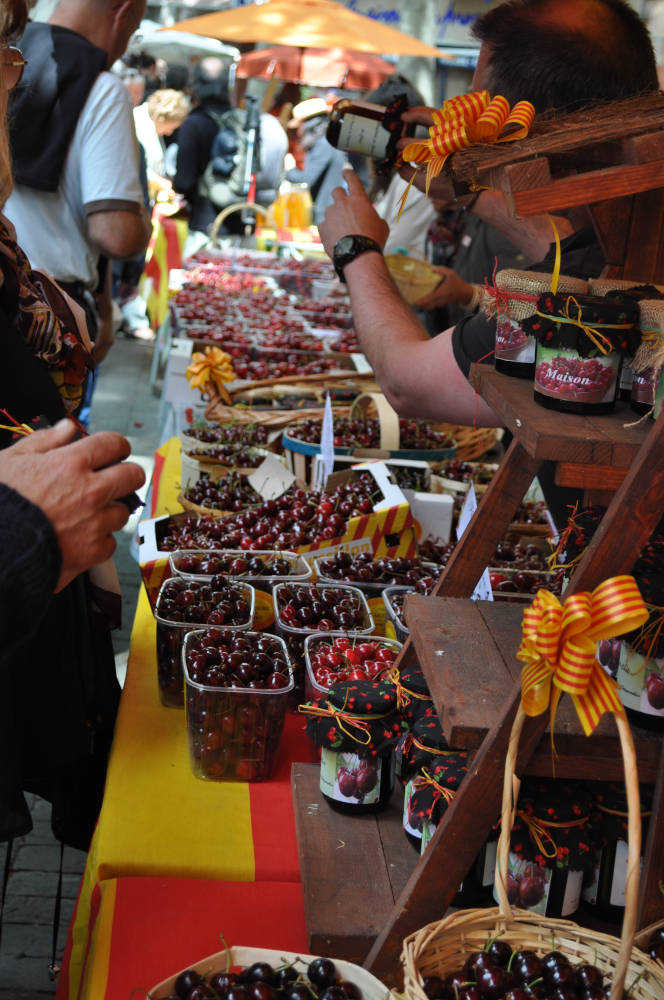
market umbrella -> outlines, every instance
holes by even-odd
[[[319,87],[342,88],[367,91],[374,89],[395,71],[394,66],[374,53],[355,52],[340,48],[316,48],[285,45],[266,48],[243,54],[237,63],[236,76],[243,78],[274,78]]]
[[[170,30],[184,31],[216,38],[229,42],[261,42],[309,47],[339,47],[365,52],[384,54],[436,57],[443,55],[439,50],[419,40],[353,11],[331,0],[268,0],[263,3],[254,3],[198,16],[171,26]]]

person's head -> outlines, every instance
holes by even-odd
[[[409,108],[424,105],[425,100],[421,93],[412,85],[408,79],[399,73],[394,73],[388,77],[376,88],[366,93],[363,99],[367,102],[382,106],[389,104],[397,95],[405,94]]]
[[[170,135],[177,129],[189,112],[189,102],[186,96],[181,91],[170,89],[160,89],[151,94],[147,101],[148,114],[152,120],[159,135]]]
[[[477,18],[472,31],[483,44],[473,85],[474,89],[488,89],[492,95],[502,94],[511,104],[523,98],[532,101],[538,113],[550,110],[570,111],[597,100],[616,100],[656,90],[658,86],[654,53],[646,25],[626,0],[508,0]]]
[[[145,12],[146,0],[60,0],[49,20],[53,24],[61,25],[77,32],[108,53],[107,67],[110,67],[124,52],[131,37],[138,28]]]
[[[230,79],[228,62],[212,55],[204,58],[197,63],[194,69],[192,88],[195,99],[200,105],[212,101],[229,102],[229,89]]]
[[[165,89],[177,90],[187,92],[190,86],[190,73],[188,65],[183,64],[175,64],[168,67],[165,78]]]
[[[20,52],[15,46],[16,39],[22,34],[27,20],[28,10],[26,0],[4,0],[0,5],[0,59],[2,63],[2,71],[0,75],[0,207],[4,205],[12,190],[11,158],[7,125],[7,105],[9,93],[19,82],[25,62]]]

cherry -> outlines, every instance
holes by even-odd
[[[336,967],[330,959],[322,958],[317,958],[310,963],[307,969],[307,974],[311,983],[320,990],[333,985],[336,981],[338,977]]]
[[[431,1000],[441,1000],[444,995],[444,986],[442,978],[437,975],[433,974],[423,978],[422,986],[427,997]]]
[[[499,940],[493,940],[485,950],[488,955],[496,964],[507,967],[512,955],[512,949],[507,942]]]
[[[354,982],[347,980],[340,980],[337,985],[343,992],[347,1000],[362,1000],[362,992],[358,986]]]
[[[521,982],[526,982],[541,978],[543,974],[543,967],[542,962],[535,952],[530,950],[518,950],[514,954],[511,960],[511,970]]]
[[[189,992],[202,981],[200,975],[194,969],[187,969],[180,973],[176,979],[174,985],[174,992],[182,1000],[186,1000]]]

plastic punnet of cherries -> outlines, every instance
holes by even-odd
[[[608,1000],[611,988],[611,981],[596,965],[588,962],[574,963],[563,953],[555,949],[541,956],[531,950],[514,949],[505,941],[490,939],[484,949],[470,954],[460,968],[445,975],[428,975],[423,978],[422,986],[429,1000]],[[629,997],[628,988],[623,996]]]
[[[362,1000],[362,992],[354,982],[341,978],[333,962],[326,958],[316,958],[307,965],[300,959],[275,968],[266,962],[256,962],[244,969],[237,971],[213,971],[208,975],[202,976],[193,969],[184,970],[176,979],[173,992],[164,1000]],[[306,969],[306,973],[300,969],[300,965]]]

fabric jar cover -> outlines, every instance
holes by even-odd
[[[646,399],[649,404],[655,405],[658,386],[664,361],[664,298],[655,299],[649,298],[639,301],[641,343],[634,357],[633,366],[635,377],[640,375],[649,378],[651,398]]]
[[[621,784],[613,783],[603,783],[595,787],[594,791],[593,828],[596,842],[602,846],[619,840],[628,840],[628,811],[625,787]],[[652,787],[640,785],[641,816],[644,840],[646,834],[652,799]]]
[[[467,772],[468,766],[468,751],[457,751],[446,755],[444,759],[435,764],[431,769],[425,768],[415,777],[409,804],[409,824],[416,829],[421,829],[424,821],[437,825],[449,804],[447,797],[435,786],[438,785],[452,794],[456,792]]]
[[[640,344],[639,311],[637,300],[624,291],[610,292],[602,298],[586,295],[553,294],[549,292],[541,295],[537,305],[537,312],[520,323],[525,334],[534,336],[539,343],[550,348],[564,348],[575,351],[584,359],[598,353],[597,335],[589,336],[586,330],[599,334],[610,344],[612,351],[633,355]]]
[[[319,747],[338,752],[352,752],[362,756],[375,756],[395,746],[403,732],[403,724],[397,709],[397,696],[395,688],[387,682],[346,681],[332,686],[324,697],[300,706],[300,712],[308,716],[306,729],[313,742]]]
[[[497,273],[495,280],[496,287],[506,294],[509,300],[508,314],[509,318],[517,322],[534,315],[537,307],[536,302],[523,301],[517,298],[509,297],[510,292],[537,298],[541,295],[550,291],[552,278],[551,274],[513,269],[503,269]],[[561,275],[558,284],[558,292],[570,294],[588,294],[588,282],[577,278]],[[488,310],[496,311],[498,305],[489,299]]]
[[[419,663],[399,669],[397,666],[389,673],[389,681],[394,684],[397,694],[397,706],[404,721],[411,727],[421,718],[435,714],[435,710],[426,680]]]
[[[520,858],[544,868],[568,868],[578,870],[593,866],[591,818],[592,796],[587,786],[580,783],[565,782],[552,779],[527,779],[522,784],[511,836],[510,850]]]
[[[440,720],[436,714],[419,719],[401,741],[398,749],[401,753],[401,781],[405,784],[424,767],[430,770],[441,759],[441,755],[451,753],[450,749],[441,727]]]

